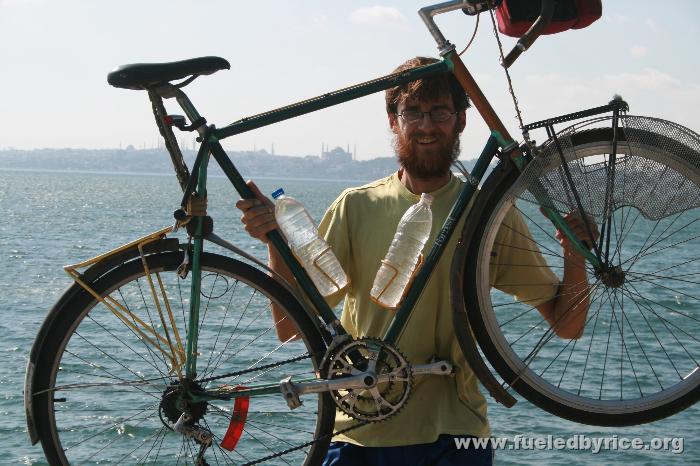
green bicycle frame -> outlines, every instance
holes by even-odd
[[[448,72],[453,72],[490,128],[491,134],[478,159],[470,178],[461,191],[432,248],[383,338],[393,345],[400,335],[430,276],[493,158],[500,152],[503,159],[510,159],[518,170],[526,164],[521,150],[511,137],[456,53],[448,51],[442,61],[382,77],[273,110],[245,118],[219,129],[211,127],[205,133],[191,178],[197,179],[197,196],[206,196],[206,168],[208,155],[213,156],[237,191],[243,199],[253,199],[254,195],[222,147],[219,141],[225,138],[269,125],[426,77]],[[346,333],[336,316],[318,291],[308,275],[296,259],[278,231],[268,233],[269,239],[290,269],[299,286],[323,321],[335,335],[342,335]],[[186,375],[193,378],[196,374],[195,361],[201,273],[199,261],[203,246],[201,218],[198,218],[197,233],[194,240],[190,321],[187,340]],[[571,231],[561,215],[553,209],[548,209],[547,216],[571,241],[574,246],[597,270],[600,262]],[[224,395],[224,399],[269,393],[272,387],[252,387]],[[550,204],[543,191],[535,194],[545,206]],[[193,106],[194,113],[188,117],[197,116]]]

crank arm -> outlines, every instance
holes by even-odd
[[[450,362],[442,360],[443,361],[437,361],[427,364],[411,366],[413,376],[424,375],[451,375],[453,372],[453,366]],[[380,381],[383,381],[381,377],[380,375]]]
[[[298,396],[310,393],[318,393],[348,389],[367,389],[375,387],[378,383],[389,382],[395,377],[392,373],[383,373],[378,376],[372,372],[363,372],[356,375],[337,379],[325,380],[317,380],[306,382],[292,382],[291,376],[284,379],[280,382],[280,390],[290,409],[295,409],[303,404]],[[451,375],[453,371],[453,365],[447,361],[438,361],[427,364],[419,365],[411,367],[412,375]]]
[[[284,379],[279,383],[283,394],[292,391],[298,395],[313,393],[318,393],[346,389],[355,389],[370,388],[376,385],[377,379],[374,373],[368,372],[363,372],[358,375],[328,380],[323,379],[306,382],[292,382],[290,377]]]
[[[307,382],[296,383],[291,381],[291,377],[284,379],[281,384],[289,384],[298,394],[317,393],[346,389],[352,389],[371,388],[375,386],[379,383],[391,381],[392,373],[386,373],[377,375],[373,372],[363,372],[356,375],[352,376],[329,380],[318,380]],[[448,375],[452,373],[453,365],[447,361],[438,361],[427,364],[412,366],[411,368],[413,375]]]

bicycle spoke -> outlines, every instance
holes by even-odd
[[[140,280],[136,280],[135,282],[138,288],[144,308],[145,312],[148,317],[151,329],[155,329],[158,327],[154,323],[151,314],[147,301],[141,286]],[[163,367],[168,367],[168,364],[165,358],[165,355],[160,342],[156,338],[155,342],[158,348],[159,352],[155,353],[162,359]],[[130,314],[133,320],[135,315]]]
[[[653,229],[647,236],[647,238],[643,245],[639,249],[639,254],[644,253],[649,248],[654,246],[654,245],[659,243],[659,239],[669,230],[682,215],[682,213],[678,213],[673,221],[669,222],[669,224],[659,234],[648,247],[647,244],[649,240],[660,223],[660,220],[656,222]],[[628,233],[632,231],[631,228]]]
[[[661,386],[660,382],[652,364],[648,357],[646,352],[634,328],[634,327],[630,321],[628,316],[625,316],[629,327],[632,332],[639,347],[648,365],[657,380]],[[637,384],[639,391],[640,397],[645,396],[635,370],[634,365],[631,360],[630,363],[635,376],[635,380]],[[639,311],[637,303],[633,299],[633,302]]]
[[[558,244],[558,240],[547,230],[542,227],[516,205],[512,206],[531,224],[533,224],[540,230],[550,239],[555,243],[553,244]],[[534,239],[522,233],[517,231],[510,226],[505,224],[501,225],[507,228],[516,234],[520,235],[528,241],[532,241]],[[555,256],[560,257],[564,257],[560,252],[554,251],[545,246],[540,243],[536,243],[540,246],[546,251]]]
[[[527,365],[531,363],[548,342],[555,336],[555,332],[554,328],[566,317],[566,314],[579,305],[584,299],[588,299],[596,289],[592,286],[581,298],[578,302],[574,303],[572,307],[566,310],[560,318],[551,325],[548,328],[535,345],[533,349],[523,358],[523,362]],[[543,320],[540,322],[544,322],[544,318]]]
[[[221,364],[225,364],[238,355],[242,351],[248,348],[252,344],[269,333],[279,322],[272,322],[270,317],[266,316],[266,318],[270,319],[271,324],[261,333],[255,336],[244,344],[230,355],[226,360],[222,361],[220,359],[224,353],[221,353],[220,357],[214,365],[211,372],[213,373]],[[258,321],[264,314],[272,314],[269,308],[269,304],[255,315],[241,332],[240,335],[244,334],[250,327],[253,323]],[[232,333],[226,346],[225,349],[228,349],[230,342],[235,340],[236,335]],[[251,296],[251,302],[254,296]]]
[[[666,290],[672,291],[673,293],[677,293],[681,295],[692,299],[696,301],[700,301],[700,298],[686,293],[679,290],[668,287],[664,285],[659,284],[657,281],[653,281],[643,277],[640,275],[637,279],[637,281],[649,283]],[[693,319],[696,320],[698,319]]]
[[[239,282],[235,281],[233,285],[227,289],[227,292],[232,289],[230,298],[227,305],[225,309],[225,313],[218,328],[211,350],[207,363],[202,373],[203,376],[206,376],[212,361],[212,358],[216,352],[218,342],[222,332],[224,325],[232,304],[236,291]],[[237,327],[234,327],[234,330],[230,333],[234,334]]]
[[[238,349],[225,360],[222,364],[229,362],[232,358],[236,356],[242,351],[246,349],[258,340],[262,338],[271,331],[275,327],[273,325],[265,329],[266,330],[249,341],[242,347]],[[292,340],[295,336],[289,338],[286,343]]]
[[[100,369],[115,379],[120,380],[124,382],[128,382],[127,380],[119,377],[102,368],[101,368],[81,357],[67,350],[66,349],[66,353],[80,360],[84,363],[96,369]],[[130,369],[125,366],[118,361],[116,361],[118,364],[131,373],[136,377],[139,378],[138,374],[137,374]],[[148,393],[136,386],[136,388],[147,394]],[[81,336],[76,333],[77,336]]]
[[[656,270],[649,273],[656,274],[671,269],[679,268],[684,265],[700,260],[700,256],[699,256],[680,263],[665,267],[666,268]],[[670,278],[681,276],[687,276],[700,275],[700,272],[696,272],[694,273],[677,275],[673,275],[667,276]],[[639,273],[638,271],[633,273]]]
[[[679,340],[677,335],[669,327],[669,321],[666,319],[661,319],[655,312],[654,314],[660,319],[658,319],[664,327],[673,338],[676,342],[679,347],[683,349],[683,350],[693,362],[695,366],[700,367],[700,365],[693,355],[691,355],[685,345]]]
[[[537,307],[531,306],[524,311],[510,319],[504,322],[499,324],[502,329],[509,324],[522,317],[530,313],[534,310],[537,310]],[[521,304],[525,304],[529,306],[529,303],[533,301],[540,301],[540,298],[534,298],[530,300],[525,300],[514,302],[509,302],[493,305],[493,309],[500,308],[506,306],[517,306]],[[568,293],[559,293],[556,295],[557,297],[566,296],[571,296],[579,293],[573,291]],[[537,325],[545,322],[544,316]]]
[[[251,295],[246,304],[240,312],[233,329],[229,334],[228,340],[213,364],[206,365],[212,369],[208,373],[214,373],[218,368],[220,364],[221,359],[228,349],[232,341],[234,341],[237,335],[237,331],[244,317],[247,313],[251,303],[256,294]],[[207,375],[207,370],[202,374],[205,376]],[[233,294],[231,297],[231,302],[233,299]],[[242,331],[244,331],[249,327],[245,327],[247,328]],[[251,318],[251,323],[253,320]],[[229,305],[230,308],[230,302]],[[212,352],[213,355],[213,349]]]
[[[539,251],[535,249],[530,249],[499,242],[494,242],[494,246],[498,246],[499,248],[506,249],[512,249],[516,250],[529,252],[533,252],[537,253],[538,252],[544,256],[554,257],[559,258],[563,258],[563,256],[559,253],[545,252]]]
[[[635,277],[639,277],[638,280],[647,282],[652,283],[656,280],[669,280],[682,283],[686,283],[694,285],[700,284],[700,282],[693,281],[676,278],[678,276],[664,276],[656,274],[637,272],[630,272],[628,276]],[[691,275],[699,275],[700,273],[688,274]]]
[[[114,423],[114,424],[87,437],[88,438],[83,438],[79,441],[75,443],[64,448],[65,452],[66,451],[70,450],[92,439],[116,428],[116,426],[124,422],[132,420],[136,418],[140,415],[148,411],[149,413],[144,419],[152,417],[151,407],[147,407],[137,413],[122,420],[118,423]]]
[[[145,439],[143,442],[145,444],[149,443],[151,439],[156,438],[154,442],[146,452],[137,462],[139,464],[143,463],[155,446],[156,443],[159,436],[166,430],[164,426],[153,434]],[[121,464],[125,460],[131,456],[134,452],[142,447],[142,445],[138,445],[127,453],[122,456],[117,462],[116,464]]]
[[[682,379],[682,376],[676,365],[661,341],[660,340],[657,333],[653,328],[649,322],[649,320],[645,317],[645,321],[648,327],[668,360],[678,376]],[[632,284],[631,286],[634,290],[636,295],[640,297],[646,301],[649,301],[645,297],[640,294]],[[652,312],[656,316],[657,314],[651,310],[653,309],[647,307],[647,310]],[[642,315],[641,311],[641,307],[639,308]],[[643,307],[647,306],[642,306]]]
[[[608,334],[605,347],[605,351],[604,355],[603,366],[601,374],[600,388],[598,398],[599,400],[602,399],[602,395],[607,363],[610,345],[610,340],[612,332],[612,325],[609,325],[608,330]],[[614,319],[615,313],[615,303],[610,299],[611,307],[611,315]]]
[[[600,304],[594,315],[595,315],[595,318],[592,331],[591,336],[584,363],[583,369],[581,373],[577,395],[580,395],[583,383],[588,365],[590,354],[592,346],[595,336],[595,330],[597,326],[598,320],[602,306],[605,301],[603,298],[601,292],[601,297]],[[586,327],[590,321],[590,317],[586,323]]]
[[[637,377],[633,362],[630,356],[624,337],[624,323],[625,319],[624,302],[619,302],[617,294],[617,290],[614,290],[613,297],[617,303],[620,310],[621,318],[619,321],[614,313],[613,315],[620,337],[620,400],[623,400],[623,369],[624,355],[626,354],[636,382],[641,394],[641,386]],[[622,319],[622,325],[620,322]]]
[[[666,250],[670,248],[674,248],[680,244],[684,244],[695,239],[700,238],[700,234],[695,236],[687,239],[664,247],[650,252],[641,253],[634,257],[629,259],[623,263],[623,265],[632,260],[632,263],[628,267],[628,271],[640,258],[659,253],[660,252]]]
[[[162,365],[156,362],[156,356],[152,347],[141,337],[138,334],[130,325],[124,325],[136,338],[146,350],[146,351],[150,356],[152,362],[152,366],[165,377],[166,376],[161,369],[161,367],[167,367],[167,365]],[[134,314],[131,310],[123,293],[121,287],[115,291],[117,291],[121,299],[120,304],[126,308],[131,318],[131,323],[136,327],[138,327]],[[120,342],[120,338],[113,335],[113,332],[100,324],[93,318],[92,313],[87,317],[105,330],[108,334],[112,335]],[[145,360],[143,356],[128,345],[124,344],[133,352]]]
[[[120,437],[116,437],[104,445],[86,458],[88,460],[90,460],[106,449],[110,447],[113,444],[120,440]],[[139,426],[152,416],[148,416],[136,424],[136,426]]]

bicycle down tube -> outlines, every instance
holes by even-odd
[[[206,136],[208,148],[230,181],[241,196],[247,199],[254,197],[244,180],[219,143],[221,139],[265,126],[377,92],[408,82],[432,75],[447,72],[453,68],[449,59],[437,63],[416,68],[403,73],[394,74],[383,77],[280,108],[242,119],[228,126],[218,129],[214,129]],[[279,252],[313,305],[327,324],[337,322],[335,315],[317,290],[304,270],[294,257],[279,233],[275,231],[268,234],[270,240]],[[195,110],[190,116],[190,108],[195,109],[183,93],[177,100],[182,104],[184,100],[187,104],[181,106],[191,119],[199,117]],[[335,324],[334,331],[338,334],[346,334],[342,326]],[[461,214],[469,199],[467,197],[462,207],[454,212]],[[432,267],[423,267],[428,277]],[[196,176],[196,167],[191,176]],[[486,161],[484,169],[489,165]],[[488,145],[494,145],[495,140]]]

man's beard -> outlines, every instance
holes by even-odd
[[[414,135],[414,141],[399,134],[394,136],[394,147],[398,163],[413,177],[425,180],[437,178],[441,177],[448,173],[452,163],[458,158],[460,151],[460,144],[459,133],[456,129],[451,137],[444,138],[432,153],[420,156],[415,152],[418,144],[415,140],[418,136]]]

